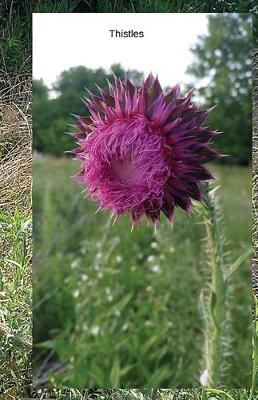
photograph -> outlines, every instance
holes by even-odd
[[[33,72],[32,95],[33,133],[33,382],[35,389],[56,387],[77,389],[132,389],[131,398],[139,396],[133,389],[153,390],[153,399],[158,388],[170,389],[221,388],[247,389],[253,386],[252,351],[251,212],[252,105],[251,90],[252,66],[252,17],[248,14],[210,13],[126,14],[48,13],[33,13]]]

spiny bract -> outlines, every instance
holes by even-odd
[[[97,200],[101,208],[109,209],[118,217],[126,213],[130,213],[134,224],[139,223],[144,215],[154,224],[158,223],[161,210],[172,223],[174,208],[179,207],[189,212],[193,206],[192,199],[202,201],[203,195],[200,185],[202,181],[213,179],[212,175],[202,164],[216,159],[221,156],[210,147],[211,139],[220,132],[209,130],[204,124],[211,109],[199,110],[195,104],[191,102],[192,89],[185,98],[180,98],[180,89],[178,85],[164,93],[158,80],[151,73],[138,89],[127,76],[123,82],[114,75],[114,85],[109,84],[109,89],[108,93],[99,88],[100,96],[90,94],[90,98],[85,103],[90,113],[90,117],[76,116],[78,123],[76,132],[71,134],[77,138],[78,148],[72,152],[82,163],[81,170],[76,176],[78,181],[87,186],[86,192],[93,198]]]

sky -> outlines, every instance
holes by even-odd
[[[33,17],[33,79],[43,78],[44,82],[50,87],[61,72],[75,66],[82,65],[94,69],[102,67],[108,70],[113,63],[120,63],[126,69],[137,69],[147,75],[151,72],[158,75],[162,86],[171,86],[177,83],[187,83],[192,79],[185,73],[187,66],[194,60],[190,49],[196,42],[199,35],[207,34],[208,14],[157,14],[153,13],[145,14],[127,14],[123,13],[111,14],[102,14],[36,13]],[[111,38],[109,29],[144,31],[144,38]]]

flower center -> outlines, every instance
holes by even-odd
[[[140,183],[141,175],[139,171],[131,159],[130,155],[128,154],[125,159],[121,160],[113,160],[111,164],[113,172],[120,182],[127,184],[138,184]]]

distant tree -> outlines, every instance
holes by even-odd
[[[76,113],[85,113],[85,107],[83,103],[82,98],[88,97],[88,91],[94,93],[98,93],[97,85],[104,90],[108,88],[108,81],[113,82],[113,72],[118,78],[123,78],[125,74],[125,70],[124,70],[120,64],[113,64],[110,69],[111,70],[108,74],[102,67],[94,70],[81,66],[73,67],[68,70],[61,73],[57,80],[53,85],[53,88],[58,96],[61,109],[67,117],[67,112]],[[135,70],[130,70],[126,72],[134,81],[138,85],[143,78],[143,74]]]
[[[143,78],[143,74],[141,72],[134,70],[125,71],[120,64],[114,64],[107,73],[102,67],[95,70],[81,66],[73,67],[66,71],[62,72],[52,87],[55,94],[55,98],[48,98],[49,90],[44,84],[43,80],[35,80],[33,83],[33,113],[34,147],[37,151],[51,153],[57,155],[64,155],[64,152],[74,147],[73,140],[64,132],[71,130],[69,124],[75,124],[76,122],[72,114],[87,115],[88,112],[83,101],[88,95],[88,90],[94,93],[98,92],[97,85],[104,89],[108,89],[108,81],[113,82],[113,71],[118,77],[123,78],[125,73],[134,81],[136,85],[140,83]]]
[[[76,66],[78,67],[73,67],[68,70],[61,73],[57,80],[53,85],[53,88],[56,93],[58,97],[61,111],[62,115],[67,117],[69,113],[85,113],[85,107],[81,99],[88,95],[87,89],[93,92],[96,92],[96,83],[102,86],[107,83],[105,81],[106,75],[104,69],[100,68],[96,70],[92,70],[87,68],[83,66]]]
[[[209,16],[208,31],[209,29],[209,35],[199,37],[198,43],[192,48],[195,59],[193,64],[189,66],[187,72],[196,78],[200,85],[199,93],[204,99],[207,106],[217,105],[218,106],[211,114],[209,118],[209,122],[212,127],[223,131],[224,133],[216,138],[216,143],[222,153],[230,155],[228,162],[244,164],[248,163],[251,157],[251,61],[252,39],[252,29],[250,16],[243,14],[227,14],[221,15]]]
[[[42,79],[38,80],[34,80],[33,83],[33,94],[38,97],[36,98],[47,99],[48,97],[48,88],[44,83]]]
[[[46,132],[48,127],[49,121],[49,115],[50,111],[49,104],[48,91],[49,91],[47,87],[42,80],[33,80],[33,101],[32,105],[33,117],[33,147],[39,151],[43,151],[44,147],[44,133],[46,129]]]

